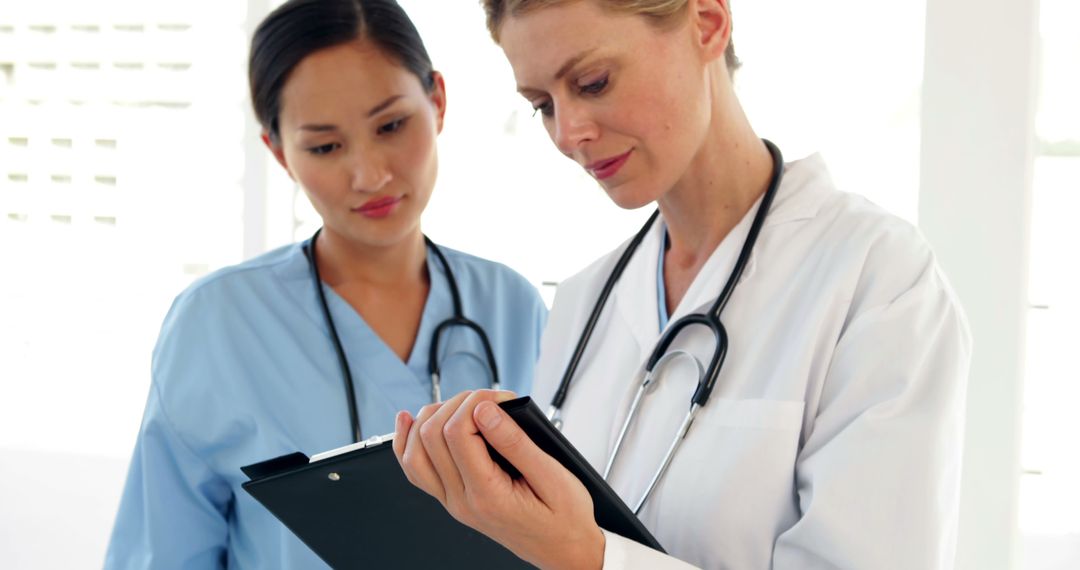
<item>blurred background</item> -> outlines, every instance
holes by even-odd
[[[100,568],[148,388],[150,352],[171,299],[196,277],[310,235],[318,222],[306,199],[262,147],[246,91],[246,51],[252,29],[278,2],[272,0],[0,1],[0,559],[4,568]],[[820,151],[843,189],[860,194],[918,225],[934,246],[971,318],[976,350],[971,382],[958,568],[1080,569],[1080,413],[1080,365],[1069,356],[1080,340],[1080,223],[1080,21],[1077,0],[1014,0],[989,4],[968,0],[820,0],[733,0],[734,42],[745,67],[736,76],[741,99],[759,133],[779,144],[789,160]],[[483,13],[474,0],[402,0],[447,81],[449,108],[440,144],[440,180],[423,222],[427,234],[440,243],[506,263],[529,278],[550,301],[557,283],[629,237],[650,211],[619,211],[581,170],[555,151],[527,103],[515,93],[511,71],[484,28]]]

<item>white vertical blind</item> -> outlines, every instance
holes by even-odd
[[[1075,292],[1080,291],[1080,264],[1075,250],[1080,241],[1080,228],[1073,219],[1080,208],[1080,105],[1080,73],[1080,35],[1075,34],[1075,23],[1080,21],[1080,4],[1072,0],[1041,0],[1040,33],[1040,69],[1036,131],[1039,141],[1033,181],[1030,292],[1030,308],[1027,315],[1028,337],[1023,409],[1022,475],[1019,500],[1019,524],[1023,542],[1022,567],[1026,570],[1070,570],[1080,566],[1080,511],[1062,505],[1080,505],[1080,454],[1074,451],[1080,436],[1080,417],[1075,413],[1073,403],[1080,399],[1080,364],[1074,356],[1080,337],[1080,303]]]
[[[968,397],[957,568],[985,570],[1013,568],[1017,560],[1017,504],[1019,473],[1019,435],[1028,283],[1031,171],[1034,142],[1034,84],[1036,77],[1037,1],[988,4],[977,0],[930,0],[927,9],[926,54],[922,108],[920,226],[933,246],[970,319],[974,342]]]

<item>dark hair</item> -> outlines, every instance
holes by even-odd
[[[288,0],[267,16],[259,25],[252,39],[249,60],[249,88],[256,117],[276,145],[279,139],[278,119],[281,109],[281,92],[292,70],[306,57],[314,52],[360,39],[369,40],[415,75],[428,93],[434,88],[433,67],[423,42],[413,23],[395,0]]]

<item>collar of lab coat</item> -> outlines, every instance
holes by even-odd
[[[656,280],[659,251],[662,241],[664,224],[658,222],[653,225],[631,260],[624,274],[613,292],[613,301],[619,313],[638,342],[642,361],[647,358],[660,337]],[[832,185],[826,166],[821,156],[816,154],[806,158],[785,164],[783,178],[761,232],[740,281],[750,278],[755,272],[760,244],[769,239],[770,230],[780,225],[810,219],[815,216],[826,199]],[[759,201],[719,245],[703,266],[680,303],[670,317],[669,325],[688,314],[708,310],[719,294],[733,268],[735,261],[749,231]]]

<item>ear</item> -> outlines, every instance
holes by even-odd
[[[445,83],[442,74],[437,71],[432,71],[432,91],[428,96],[436,112],[436,123],[437,133],[441,133],[443,126],[445,113],[447,104]]]
[[[279,144],[275,144],[270,137],[268,132],[263,131],[260,138],[277,161],[285,170],[287,172],[291,179],[295,180],[289,168],[282,148]]]
[[[729,0],[691,0],[689,7],[691,11],[691,21],[696,33],[697,44],[702,51],[702,55],[708,62],[719,58],[723,60],[724,54],[730,42],[732,26]]]

